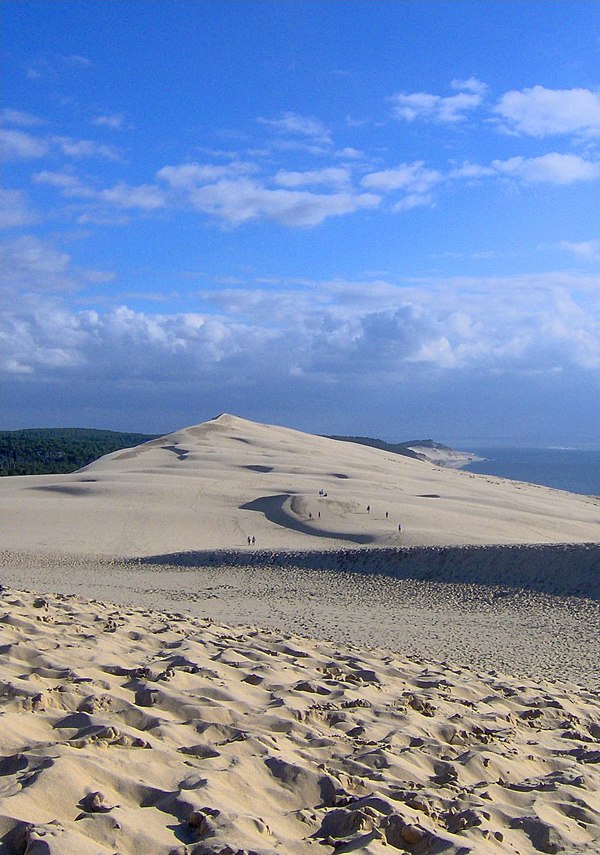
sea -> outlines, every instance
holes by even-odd
[[[485,447],[470,448],[453,446],[458,450],[470,451],[485,459],[465,466],[463,470],[475,473],[493,475],[515,480],[528,482],[586,495],[600,496],[600,449],[590,450],[563,448],[531,448]]]

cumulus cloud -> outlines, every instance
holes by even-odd
[[[36,184],[48,185],[57,189],[65,196],[82,197],[92,197],[93,191],[89,188],[85,187],[77,177],[69,172],[59,172],[48,170],[43,170],[32,175],[32,181]]]
[[[125,183],[120,183],[111,188],[104,189],[98,192],[97,197],[101,200],[122,208],[131,209],[140,209],[146,211],[152,211],[161,208],[165,205],[165,198],[160,189],[154,185],[144,185],[132,186]]]
[[[258,117],[258,122],[271,128],[280,134],[305,137],[322,144],[331,144],[331,133],[324,123],[313,117],[303,116],[294,112],[285,112],[281,118],[275,119],[269,119],[262,117]]]
[[[8,108],[4,108],[0,114],[0,118],[3,124],[9,124],[24,127],[31,127],[43,124],[43,120],[36,116],[27,112]]]
[[[121,157],[120,151],[114,146],[100,143],[90,140],[79,140],[68,137],[59,137],[52,137],[52,142],[59,147],[62,152],[66,155],[77,159],[89,157],[100,157],[112,160],[119,160]]]
[[[559,243],[560,248],[565,250],[571,253],[581,260],[591,262],[600,260],[600,239],[593,239],[588,241],[574,242],[564,240]]]
[[[331,186],[343,186],[348,184],[351,178],[351,174],[349,169],[341,167],[328,167],[317,170],[300,171],[280,170],[274,177],[274,182],[280,186],[289,187],[297,187],[309,185],[316,185],[323,184]]]
[[[440,172],[426,168],[423,160],[410,163],[403,163],[393,168],[367,174],[362,180],[363,187],[386,192],[402,189],[413,193],[424,193],[428,191],[443,178]]]
[[[22,131],[7,129],[0,129],[0,150],[2,158],[6,160],[39,158],[47,154],[49,147],[46,141],[42,140]]]
[[[368,384],[409,375],[416,365],[438,371],[520,372],[562,370],[569,366],[587,370],[600,368],[600,339],[597,321],[589,310],[591,288],[586,278],[551,274],[544,277],[508,277],[504,279],[449,279],[398,287],[384,283],[374,284],[382,299],[374,308],[370,283],[336,282],[305,283],[305,300],[286,290],[237,289],[217,292],[221,307],[218,316],[207,312],[153,314],[122,306],[103,313],[93,310],[69,310],[57,303],[40,311],[39,303],[17,302],[5,318],[6,361],[18,371],[57,370],[67,378],[71,369],[85,367],[86,376],[115,370],[124,379],[132,369],[146,382],[173,379],[189,368],[202,386],[202,376],[230,383],[233,365],[247,378],[268,376],[275,382],[293,372],[326,384],[347,381]],[[42,265],[44,278],[69,275],[69,259],[59,252],[52,258],[33,247],[27,262],[30,276]]]
[[[517,399],[522,400],[524,414],[530,411],[537,387],[547,377],[558,402],[569,388],[573,400],[589,401],[590,382],[600,367],[599,300],[595,277],[569,273],[488,278],[433,278],[395,283],[379,279],[357,281],[279,280],[261,285],[253,281],[224,290],[220,285],[201,295],[197,310],[177,313],[140,312],[124,304],[104,311],[84,307],[81,290],[75,300],[65,288],[80,286],[87,276],[76,270],[66,254],[47,246],[23,241],[13,246],[13,258],[20,262],[20,275],[13,285],[18,299],[10,299],[0,321],[1,350],[6,384],[15,400],[48,398],[48,389],[63,402],[77,398],[72,412],[82,412],[83,401],[95,398],[91,390],[102,390],[101,413],[113,410],[115,419],[123,420],[133,396],[145,422],[150,422],[156,402],[181,400],[181,415],[169,414],[181,424],[193,422],[194,401],[206,401],[252,414],[245,408],[260,401],[297,425],[288,402],[298,394],[306,395],[308,415],[311,401],[320,402],[313,412],[332,411],[348,425],[356,425],[356,400],[380,412],[384,402],[395,401],[399,430],[408,432],[411,412],[425,405],[439,434],[456,412],[456,397],[467,402],[471,419],[489,391],[490,427],[496,428],[499,396],[505,393],[513,419]],[[548,391],[544,386],[541,399],[547,407]],[[395,423],[391,410],[386,416],[388,424]]]
[[[588,160],[576,155],[553,152],[539,157],[526,158],[521,156],[512,157],[506,160],[496,160],[492,162],[492,167],[499,173],[517,177],[528,183],[547,183],[559,185],[566,185],[582,181],[589,181],[600,177],[600,162]]]
[[[202,164],[195,162],[177,165],[168,165],[158,170],[157,177],[165,181],[172,187],[179,190],[184,190],[225,178],[232,178],[257,171],[257,167],[253,164],[246,162],[235,160],[225,164]]]
[[[5,228],[15,228],[33,224],[39,220],[39,215],[31,209],[28,199],[24,191],[15,189],[0,189],[0,227]]]
[[[267,188],[255,181],[242,178],[237,180],[223,180],[194,190],[190,195],[193,206],[199,211],[219,218],[229,225],[237,225],[251,220],[266,219],[293,226],[315,226],[328,217],[352,213],[360,209],[376,207],[381,197],[371,193],[361,193],[341,192],[326,194]]]
[[[96,126],[105,127],[115,130],[119,129],[123,126],[124,120],[123,114],[117,113],[112,113],[114,114],[99,115],[92,120],[92,124]]]
[[[507,128],[516,133],[539,137],[557,134],[572,134],[597,135],[600,131],[600,94],[589,89],[577,88],[565,90],[553,90],[537,85],[531,88],[509,91],[502,96],[494,108],[494,112],[503,119]]]
[[[21,296],[26,293],[44,291],[54,293],[72,289],[76,286],[68,254],[56,249],[51,245],[31,235],[23,235],[5,243],[1,249],[3,290],[12,297]]]
[[[393,106],[393,113],[396,118],[411,122],[417,120],[429,120],[441,123],[457,123],[465,120],[469,112],[480,106],[487,90],[487,86],[474,77],[467,80],[455,80],[451,82],[452,89],[459,90],[457,95],[445,96],[422,92],[410,93],[403,92],[395,94],[389,99]]]
[[[112,273],[95,270],[82,270],[75,267],[68,253],[58,249],[50,243],[32,235],[26,234],[5,242],[0,251],[3,290],[5,295],[18,304],[29,296],[50,295],[60,295],[84,288],[88,282],[99,282],[112,280]]]

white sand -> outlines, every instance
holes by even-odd
[[[305,852],[520,853],[600,853],[600,502],[595,499],[448,469],[370,449],[226,417],[105,458],[72,475],[0,479],[0,581],[8,587],[0,598],[0,851],[22,855],[98,855],[105,853],[164,855],[292,855]]]

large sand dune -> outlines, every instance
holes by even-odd
[[[600,852],[600,545],[600,500],[453,470],[373,449],[225,416],[99,460],[73,475],[0,478],[0,853],[15,855],[281,855],[401,852],[417,855],[586,855]]]
[[[211,549],[248,548],[248,538],[254,537],[257,549],[334,549],[350,545],[392,547],[436,545],[556,543],[582,543],[596,541],[600,538],[600,500],[521,483],[448,469],[363,446],[319,437],[284,428],[259,424],[224,414],[212,421],[182,430],[131,449],[110,454],[74,474],[3,478],[0,482],[0,535],[5,548],[101,555],[140,556]]]

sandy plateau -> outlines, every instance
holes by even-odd
[[[0,487],[0,851],[17,855],[224,855],[318,853],[513,853],[600,853],[600,500],[464,471],[225,415],[211,421],[105,457],[70,475],[2,478]]]

